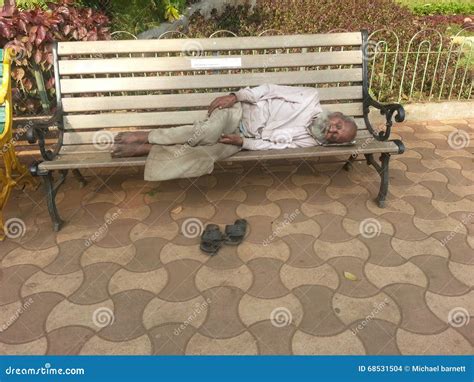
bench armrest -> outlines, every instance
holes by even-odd
[[[41,154],[44,160],[48,161],[52,161],[56,157],[60,150],[62,146],[63,142],[63,136],[64,132],[62,124],[62,117],[63,113],[61,108],[58,108],[53,116],[49,120],[45,121],[33,121],[31,120],[26,123],[29,127],[26,133],[26,137],[29,143],[32,144],[38,143]],[[45,136],[48,131],[50,131],[50,128],[56,125],[58,128],[58,140],[53,150],[46,149],[45,144]]]
[[[391,129],[393,123],[392,119],[395,112],[396,114],[394,118],[396,122],[403,122],[405,118],[405,111],[402,105],[395,103],[384,104],[379,102],[375,100],[372,97],[368,96],[364,99],[364,117],[365,123],[368,129],[377,140],[381,141],[385,141],[390,137]],[[380,110],[380,114],[385,115],[386,121],[386,127],[385,131],[381,131],[374,129],[370,123],[368,116],[370,106],[374,107]]]

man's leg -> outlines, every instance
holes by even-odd
[[[242,115],[242,111],[240,103],[236,103],[232,108],[216,110],[209,117],[202,121],[198,121],[191,125],[186,125],[169,128],[161,128],[155,129],[149,132],[129,132],[119,133],[115,138],[115,143],[112,155],[116,157],[137,156],[142,156],[147,155],[150,150],[149,144],[165,145],[184,144],[191,146],[216,144],[222,134],[231,134],[237,132]]]

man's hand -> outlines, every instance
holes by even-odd
[[[238,135],[227,135],[223,134],[219,140],[218,142],[221,143],[234,145],[238,146],[242,146],[243,144],[243,139]]]
[[[217,108],[221,109],[224,108],[229,108],[233,106],[237,101],[237,97],[234,94],[230,94],[230,95],[219,97],[214,100],[210,105],[208,111],[208,115],[212,115],[210,114]]]

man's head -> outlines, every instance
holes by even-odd
[[[357,133],[357,126],[353,118],[347,116],[340,112],[331,112],[323,111],[314,121],[310,129],[312,134],[316,139],[331,143],[344,143],[353,141]]]

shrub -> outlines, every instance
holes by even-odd
[[[450,2],[446,3],[436,3],[418,4],[412,7],[413,12],[417,15],[423,16],[426,15],[470,15],[474,14],[474,3]]]
[[[0,44],[13,47],[17,54],[13,66],[12,75],[17,87],[13,89],[15,100],[16,113],[38,113],[42,107],[44,111],[49,111],[49,105],[54,102],[54,79],[51,69],[53,61],[51,46],[51,41],[98,40],[109,39],[108,19],[103,13],[87,8],[82,8],[75,6],[72,0],[61,0],[57,3],[48,3],[46,9],[38,7],[23,12],[14,6],[5,6],[0,13]]]

